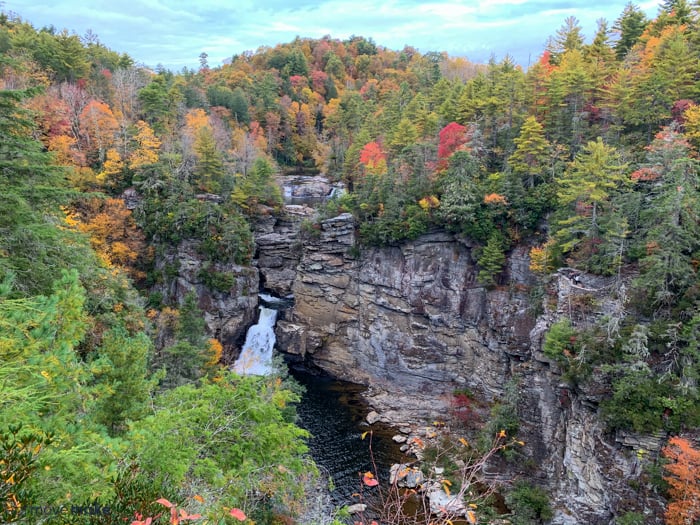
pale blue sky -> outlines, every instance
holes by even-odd
[[[538,58],[548,37],[554,34],[568,16],[578,17],[586,38],[591,38],[596,29],[596,19],[606,18],[611,26],[624,8],[626,1],[594,0],[491,0],[477,1],[345,0],[152,0],[7,0],[1,3],[5,12],[14,12],[38,28],[49,25],[84,35],[89,28],[106,45],[116,51],[129,53],[137,62],[153,67],[159,64],[177,71],[184,67],[197,68],[200,52],[207,52],[211,66],[220,65],[224,59],[243,51],[290,41],[296,36],[317,38],[329,34],[335,38],[344,39],[354,34],[373,38],[376,43],[391,49],[400,49],[409,44],[421,51],[446,51],[452,56],[465,56],[474,62],[486,62],[492,53],[499,59],[508,53],[524,66]],[[656,16],[658,1],[636,3],[651,17]]]

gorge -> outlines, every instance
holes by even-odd
[[[497,479],[527,479],[549,491],[557,525],[606,524],[628,511],[642,512],[648,523],[661,523],[662,501],[654,491],[638,491],[635,481],[645,476],[645,456],[659,453],[664,435],[641,435],[621,431],[609,433],[599,416],[599,403],[607,386],[594,378],[575,385],[563,377],[559,365],[541,351],[545,332],[560,317],[576,318],[580,324],[603,315],[618,315],[622,307],[618,296],[611,292],[614,280],[561,269],[537,295],[534,276],[529,272],[527,248],[516,248],[509,256],[503,285],[489,289],[476,283],[476,268],[468,240],[443,231],[433,231],[401,246],[356,249],[355,227],[351,214],[343,214],[321,221],[316,231],[301,228],[308,215],[292,205],[284,215],[263,217],[257,224],[255,268],[231,267],[237,276],[235,287],[227,293],[209,291],[197,281],[196,262],[183,258],[177,283],[182,293],[195,288],[210,329],[234,353],[253,318],[257,301],[257,278],[265,289],[281,297],[294,294],[294,304],[276,323],[277,348],[293,362],[319,369],[336,378],[369,386],[364,397],[379,414],[379,420],[396,427],[409,425],[414,428],[447,415],[454,391],[469,391],[485,406],[505,403],[508,384],[516,384],[514,405],[520,425],[516,436],[525,442],[523,456],[515,463],[500,462],[489,475]],[[576,298],[594,296],[596,309],[580,309]]]

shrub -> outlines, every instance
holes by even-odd
[[[543,489],[523,480],[515,483],[512,490],[506,496],[506,503],[512,512],[511,521],[512,525],[530,525],[541,524],[553,517],[553,512],[549,503],[549,498],[547,494]]]

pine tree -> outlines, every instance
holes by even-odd
[[[550,142],[545,138],[543,126],[533,117],[528,117],[522,125],[519,136],[514,139],[515,149],[508,162],[513,171],[522,177],[526,187],[532,189],[535,185],[546,181],[547,177],[546,172],[550,155]]]
[[[222,155],[217,147],[212,130],[209,126],[202,126],[197,133],[195,141],[194,148],[196,155],[196,163],[193,175],[195,185],[199,190],[211,193],[219,193],[221,182],[225,175],[225,169]]]
[[[496,284],[496,276],[501,272],[506,259],[504,252],[504,240],[501,232],[495,232],[490,236],[486,245],[482,250],[478,260],[478,264],[480,269],[477,278],[479,283],[489,286]]]
[[[650,146],[646,164],[632,174],[645,196],[642,214],[643,236],[645,255],[640,262],[641,274],[637,286],[656,307],[671,308],[683,294],[696,280],[697,270],[694,259],[700,246],[700,187],[698,181],[698,162],[691,157],[689,144],[676,132],[670,129],[664,129]]]
[[[559,229],[556,234],[563,252],[574,252],[584,240],[586,249],[582,255],[587,256],[601,240],[601,235],[604,231],[602,222],[608,218],[605,214],[610,212],[610,199],[613,193],[621,189],[627,180],[624,172],[626,165],[621,162],[615,149],[603,143],[601,138],[594,142],[590,141],[578,154],[568,170],[556,180],[558,188],[557,194],[561,205],[570,206],[571,215],[567,218],[559,221]]]
[[[619,37],[614,47],[618,59],[623,59],[638,40],[644,31],[648,23],[646,16],[640,8],[630,2],[625,7],[622,13],[615,23],[613,28],[619,33]]]

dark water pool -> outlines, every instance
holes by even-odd
[[[296,371],[291,374],[307,389],[297,409],[299,420],[298,424],[312,434],[309,445],[311,455],[316,463],[332,478],[334,488],[331,492],[331,500],[335,506],[349,505],[358,502],[351,496],[361,487],[359,474],[369,470],[374,472],[372,457],[378,469],[380,482],[388,483],[388,472],[392,463],[401,462],[403,456],[398,446],[391,438],[397,431],[377,423],[372,426],[372,453],[370,453],[370,434],[363,440],[361,436],[363,432],[370,430],[364,419],[369,409],[362,399],[361,394],[365,387]]]

